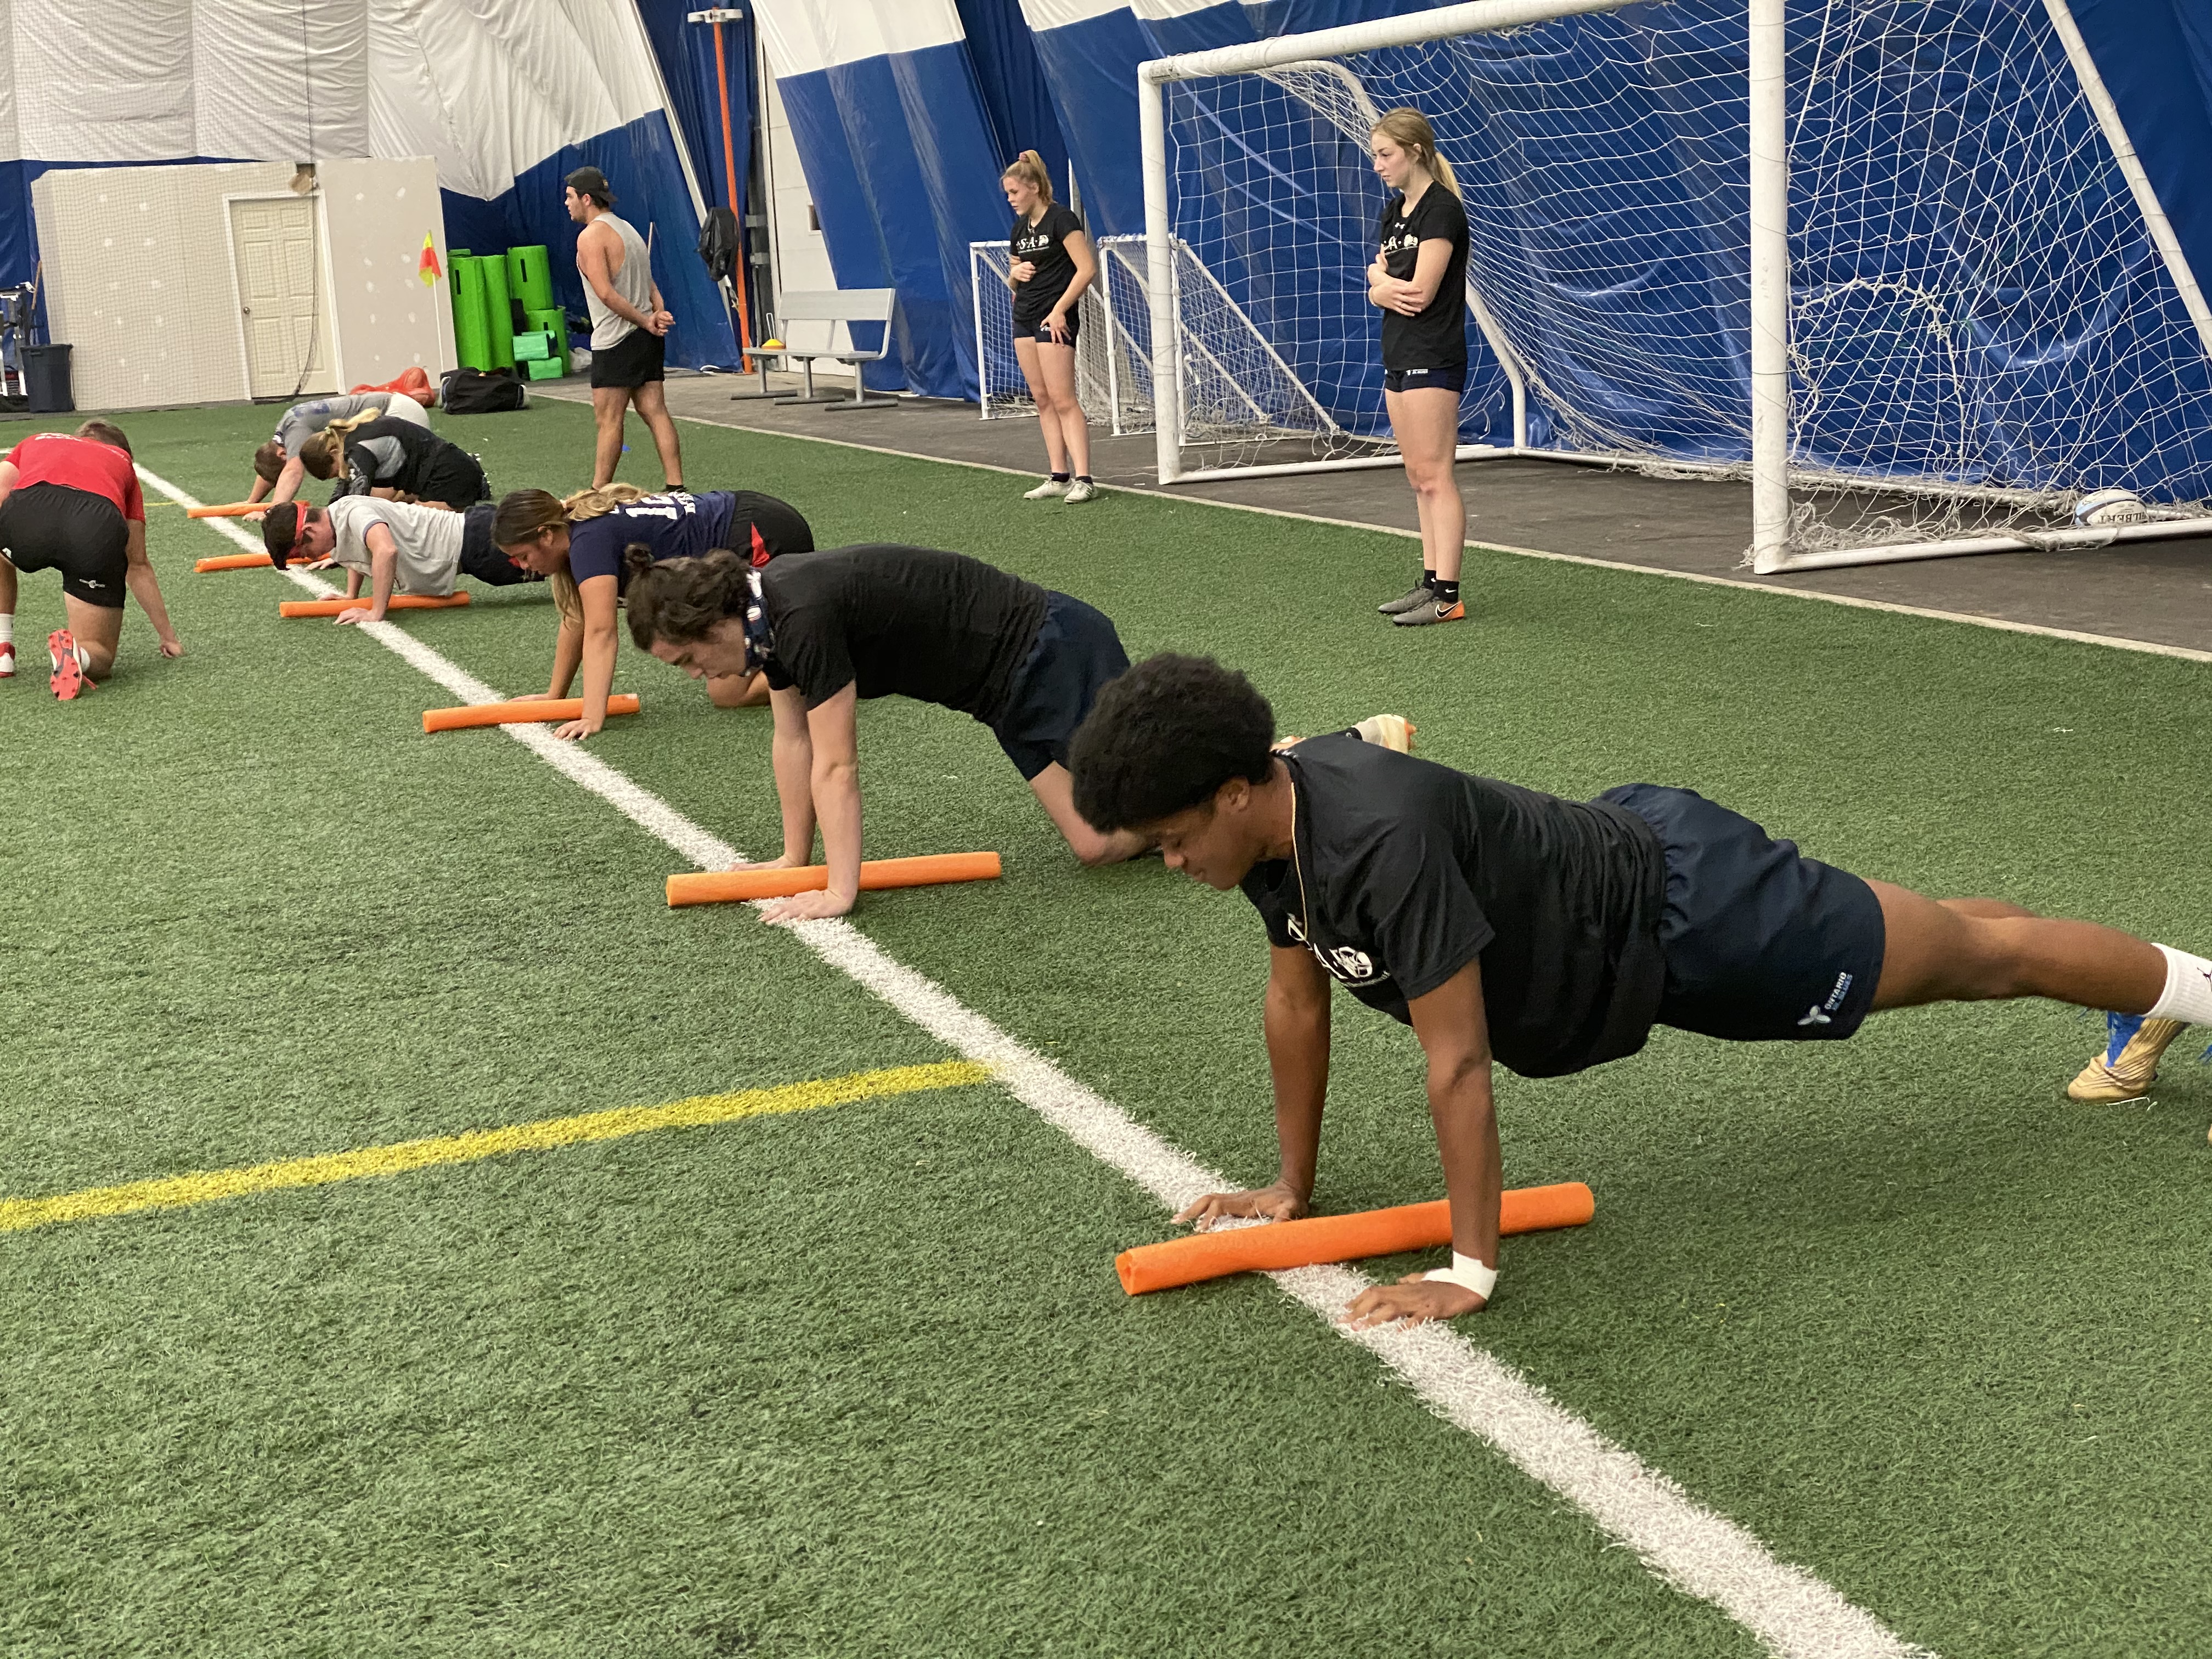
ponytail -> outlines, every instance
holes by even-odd
[[[1033,149],[1025,150],[1012,163],[1003,170],[1001,177],[1018,179],[1028,184],[1036,191],[1042,204],[1049,207],[1054,200],[1051,177],[1039,153]]]
[[[1388,137],[1402,149],[1412,154],[1436,180],[1457,198],[1462,194],[1449,162],[1439,154],[1433,128],[1423,112],[1408,106],[1390,110],[1377,119],[1370,131]]]

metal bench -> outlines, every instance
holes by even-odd
[[[787,292],[778,296],[775,319],[781,329],[781,347],[764,349],[757,345],[750,349],[761,374],[761,389],[732,394],[732,400],[765,398],[785,404],[818,404],[842,410],[899,406],[899,398],[866,392],[861,366],[886,356],[896,289],[883,289]],[[817,358],[853,365],[854,372],[853,395],[816,393],[811,369]],[[771,391],[768,386],[769,357],[778,357],[783,368],[797,362],[804,376],[804,392],[797,394]],[[872,350],[857,345],[853,325],[875,325],[878,343]]]

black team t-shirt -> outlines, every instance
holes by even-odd
[[[1013,678],[1034,647],[1046,614],[1046,590],[980,561],[955,553],[896,544],[868,544],[812,552],[801,558],[775,560],[760,571],[763,611],[772,641],[765,667],[772,690],[799,689],[811,711],[854,684],[861,700],[898,694],[968,713],[988,725],[1002,716]]]
[[[1523,1076],[1561,1076],[1634,1053],[1644,1044],[1664,991],[1665,966],[1657,934],[1665,895],[1664,848],[1642,817],[1603,802],[1577,803],[1436,765],[1340,733],[1307,740],[1282,756],[1295,788],[1297,859],[1257,865],[1242,884],[1278,948],[1303,945],[1362,1002],[1410,1024],[1409,1002],[1437,989],[1479,957],[1492,1054]]]
[[[1468,219],[1459,198],[1440,183],[1431,183],[1409,214],[1401,194],[1393,194],[1382,211],[1377,231],[1381,256],[1389,276],[1410,281],[1415,274],[1420,242],[1446,240],[1452,247],[1444,276],[1430,303],[1414,317],[1384,311],[1382,337],[1383,367],[1388,370],[1463,368],[1468,361],[1465,288],[1469,243]]]
[[[1067,235],[1085,229],[1080,217],[1065,204],[1051,204],[1033,226],[1024,216],[1016,217],[1009,242],[1012,260],[1032,262],[1036,274],[1013,289],[1012,316],[1018,331],[1033,333],[1058,303],[1075,276],[1075,265],[1065,246]]]

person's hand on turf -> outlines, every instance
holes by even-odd
[[[185,648],[179,638],[173,633],[161,640],[159,647],[161,655],[167,659],[173,659],[182,656]]]
[[[770,860],[740,860],[725,867],[730,871],[778,869],[797,867],[802,862],[784,855]]]
[[[291,568],[306,569],[309,571],[319,571],[333,568],[337,562],[334,556],[326,556],[320,559],[305,562],[288,561]]]
[[[775,926],[805,921],[836,918],[847,915],[854,907],[856,896],[837,895],[824,890],[817,890],[781,899],[763,911],[763,920]]]
[[[1341,1322],[1354,1331],[1371,1328],[1401,1320],[1414,1326],[1436,1318],[1446,1320],[1480,1311],[1486,1306],[1486,1299],[1460,1285],[1425,1279],[1421,1273],[1414,1273],[1394,1285],[1372,1286],[1353,1299],[1346,1310]]]
[[[1213,1223],[1231,1218],[1257,1218],[1276,1222],[1298,1218],[1309,1213],[1308,1197],[1279,1181],[1267,1188],[1238,1192],[1206,1194],[1173,1216],[1174,1223],[1190,1223],[1196,1231],[1207,1231]]]
[[[587,718],[580,718],[558,726],[553,734],[558,738],[573,741],[579,740],[597,733],[602,729],[603,722],[594,721]]]
[[[336,625],[350,625],[385,620],[371,605],[356,605],[339,613],[334,619]]]

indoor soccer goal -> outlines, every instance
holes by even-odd
[[[1426,113],[1456,174],[1470,221],[1470,379],[1462,405],[1462,457],[1510,455],[1750,480],[1754,526],[1747,559],[1762,571],[2212,532],[2212,315],[2063,0],[1480,0],[1404,16],[1147,62],[1139,72],[1147,239],[1115,263],[1123,302],[1142,296],[1141,399],[1155,426],[1160,480],[1391,464],[1376,321],[1364,281],[1384,194],[1367,150],[1376,116],[1403,104]]]
[[[1130,335],[1112,326],[1114,264],[1102,245],[1099,276],[1078,301],[1077,386],[1079,398],[1091,422],[1106,422],[1115,434],[1150,429],[1149,365],[1132,364],[1127,355]],[[1035,406],[1015,354],[1011,292],[1006,283],[1012,254],[1006,240],[970,242],[970,270],[981,419],[1034,416]],[[1103,240],[1141,242],[1141,237]]]

